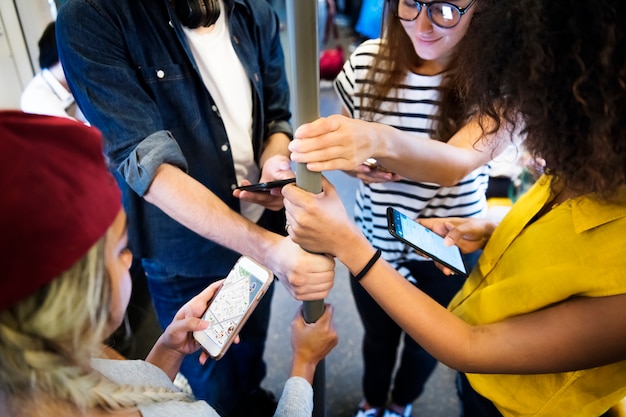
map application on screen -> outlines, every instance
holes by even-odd
[[[263,287],[263,282],[241,266],[234,268],[230,273],[216,297],[205,314],[203,319],[209,322],[209,327],[204,331],[216,345],[222,347],[226,342],[230,334],[234,332],[253,301]]]
[[[466,269],[458,246],[448,246],[444,245],[442,237],[410,218],[394,209],[393,211],[393,223],[397,237],[401,239],[419,251],[432,258],[447,264],[461,273],[466,274]]]

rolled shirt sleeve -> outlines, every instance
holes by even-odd
[[[290,140],[293,139],[293,128],[288,121],[281,120],[273,121],[267,124],[267,133],[265,136],[266,138],[276,133],[283,133],[288,136]]]
[[[180,147],[170,132],[165,130],[161,130],[150,135],[140,142],[122,163],[119,165],[118,170],[128,184],[138,195],[143,197],[149,188],[156,175],[157,169],[163,164],[170,164],[178,167],[187,173],[188,168],[187,163]]]

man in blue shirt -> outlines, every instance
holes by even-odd
[[[233,190],[237,185],[293,177],[287,147],[291,135],[288,87],[279,35],[279,21],[268,2],[244,0],[67,0],[58,12],[57,33],[60,54],[72,92],[89,121],[105,134],[105,150],[122,186],[125,211],[128,215],[130,244],[135,256],[141,258],[161,326],[168,324],[181,305],[213,281],[224,278],[240,254],[248,255],[269,267],[295,298],[311,300],[325,298],[332,286],[334,262],[331,258],[306,252],[282,234],[285,222],[281,196],[243,196],[250,201],[239,200]],[[260,384],[266,373],[262,357],[268,327],[271,296],[269,292],[241,332],[241,343],[232,346],[223,358],[201,367],[194,356],[186,358],[181,370],[198,398],[205,399],[227,416],[263,416],[272,414]],[[255,202],[259,202],[275,210],[266,210]]]

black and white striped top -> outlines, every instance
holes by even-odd
[[[383,257],[398,269],[398,264],[411,260],[424,260],[412,250],[391,236],[387,231],[386,210],[389,205],[412,218],[423,217],[461,217],[484,216],[487,209],[485,193],[488,184],[489,166],[485,165],[475,170],[453,187],[444,187],[431,183],[416,182],[404,179],[397,182],[376,183],[367,185],[360,181],[357,191],[355,212],[355,220],[371,243],[382,250]],[[422,137],[431,137],[435,116],[439,102],[439,86],[442,80],[442,75],[428,76],[410,73],[374,113],[374,121],[386,124]],[[335,89],[353,118],[361,118],[361,98],[356,93],[361,89],[372,61],[379,48],[379,39],[366,41],[354,51],[335,81]],[[409,278],[408,270],[404,269],[403,273]]]

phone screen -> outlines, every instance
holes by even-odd
[[[204,332],[215,344],[221,348],[227,341],[229,337],[236,329],[252,303],[262,289],[265,281],[257,277],[239,264],[238,264],[230,273],[220,290],[204,315],[203,319],[209,322],[209,326]]]
[[[393,208],[389,207],[388,212],[389,231],[393,235],[411,246],[421,253],[443,264],[451,269],[458,274],[467,275],[467,271],[460,251],[457,246],[445,246],[443,242],[444,238]]]

